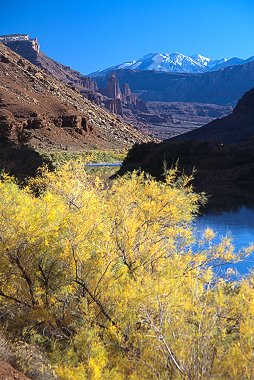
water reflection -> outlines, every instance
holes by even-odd
[[[250,245],[252,243],[254,243],[254,183],[235,183],[233,184],[227,184],[211,186],[204,189],[210,196],[207,205],[201,210],[201,214],[196,221],[195,224],[198,236],[201,236],[204,231],[208,226],[217,232],[216,240],[219,241],[222,236],[228,236],[232,237],[236,249],[239,250]],[[230,266],[237,269],[240,274],[245,274],[254,267],[254,254],[244,261]]]

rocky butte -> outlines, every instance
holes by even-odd
[[[13,34],[7,35],[0,36],[0,43],[3,43],[15,52],[35,65],[45,70],[49,74],[66,83],[75,86],[81,90],[84,90],[84,94],[90,95],[89,93],[97,91],[97,86],[95,82],[88,77],[83,75],[67,66],[61,64],[48,57],[41,51],[37,38],[30,38],[28,34]]]
[[[10,48],[18,54],[23,56],[30,61],[35,60],[36,60],[37,56],[40,51],[40,47],[37,38],[29,38],[29,34],[13,34],[9,35],[6,35],[0,36],[0,43],[3,43],[10,47]]]

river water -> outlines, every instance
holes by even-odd
[[[195,222],[195,227],[199,238],[208,226],[216,232],[215,242],[218,242],[224,236],[229,236],[233,239],[233,243],[237,251],[254,243],[254,184],[248,183],[233,184],[227,184],[214,186],[206,189],[206,193],[211,195],[206,206],[200,211],[200,215]],[[250,270],[254,269],[254,253],[241,262],[229,265],[238,271],[240,275],[246,275]]]

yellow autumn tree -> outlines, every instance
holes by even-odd
[[[175,170],[169,171],[165,182],[157,182],[153,178],[135,173],[110,183],[85,173],[81,164],[69,163],[53,173],[44,169],[39,177],[22,190],[13,180],[7,177],[0,183],[0,294],[4,328],[16,335],[23,331],[27,339],[33,337],[46,351],[60,379],[194,379],[252,379],[254,375],[253,346],[254,293],[252,277],[237,283],[216,277],[213,266],[239,259],[230,240],[225,238],[218,245],[213,244],[214,233],[207,229],[202,241],[197,242],[191,224],[197,213],[202,197],[193,191],[186,176],[178,177]]]

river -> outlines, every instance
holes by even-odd
[[[206,189],[206,193],[212,194],[206,206],[200,212],[200,214],[194,224],[198,236],[202,236],[202,234],[207,227],[213,229],[216,233],[215,242],[219,242],[222,236],[230,236],[233,240],[234,245],[236,250],[240,250],[254,242],[254,184],[248,183],[234,183],[230,184],[217,185]],[[240,275],[246,275],[250,270],[254,269],[254,253],[249,257],[241,262],[229,266],[232,267],[238,271]]]

